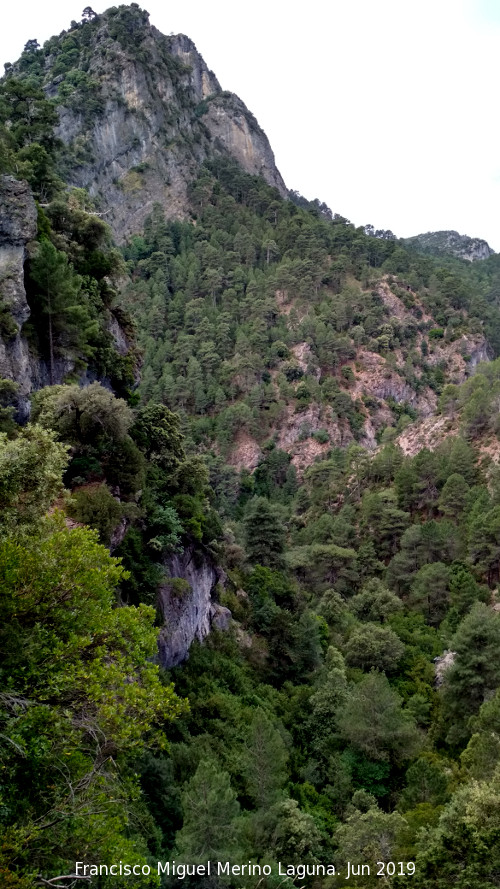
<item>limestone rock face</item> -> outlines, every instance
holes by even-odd
[[[160,663],[166,668],[170,668],[183,662],[188,656],[190,645],[196,640],[201,642],[209,633],[212,627],[223,630],[228,628],[231,618],[230,610],[211,600],[216,586],[222,579],[222,573],[208,557],[200,555],[190,547],[181,553],[171,557],[166,566],[171,578],[186,582],[180,586],[168,581],[161,585],[159,592],[159,603],[164,622],[158,641]]]
[[[0,377],[18,382],[18,415],[21,420],[26,419],[29,413],[28,395],[32,387],[31,381],[33,370],[26,341],[22,338],[22,327],[29,317],[30,313],[24,285],[24,264],[26,256],[26,245],[35,237],[37,228],[37,212],[34,199],[27,183],[17,180],[10,176],[0,176],[0,309],[7,310],[10,320],[9,325],[0,327]]]
[[[111,226],[118,243],[140,231],[155,202],[162,204],[168,218],[185,218],[189,208],[188,187],[206,158],[222,155],[238,161],[246,172],[261,175],[285,197],[287,192],[267,137],[245,105],[234,94],[224,91],[191,40],[183,35],[166,37],[148,23],[147,13],[137,10],[129,26],[133,29],[133,42],[116,35],[114,20],[110,10],[100,17],[91,37],[92,43],[88,74],[99,87],[102,111],[89,117],[84,108],[70,102],[58,104],[59,122],[57,134],[67,147],[66,178],[71,185],[87,188],[92,196],[98,196],[103,217]],[[49,59],[45,91],[50,98],[57,95],[60,77],[51,78]]]
[[[0,246],[5,245],[24,248],[27,242],[35,237],[37,228],[37,215],[36,206],[30,188],[26,182],[17,180],[11,176],[0,176]]]

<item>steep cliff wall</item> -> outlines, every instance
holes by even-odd
[[[190,646],[196,640],[201,642],[209,633],[212,627],[223,629],[228,627],[231,617],[230,611],[217,603],[212,598],[216,585],[220,582],[222,571],[206,556],[202,556],[189,547],[181,554],[173,556],[166,565],[171,581],[166,581],[159,589],[159,603],[164,621],[158,640],[160,662],[166,669],[181,663],[187,658]],[[175,583],[175,579],[183,581],[180,585]]]
[[[30,358],[28,346],[22,335],[22,327],[29,317],[30,313],[24,285],[24,264],[26,257],[26,245],[36,236],[37,222],[37,213],[34,199],[27,183],[18,181],[8,176],[0,176],[0,378],[12,380],[18,383],[18,413],[21,420],[26,419],[29,414],[29,394],[32,388],[33,362]]]
[[[188,186],[203,161],[218,154],[233,157],[249,173],[261,175],[285,197],[287,192],[266,136],[251,113],[235,95],[223,91],[191,40],[183,35],[166,37],[148,23],[147,12],[129,9],[116,15],[110,10],[88,26],[88,45],[81,48],[77,68],[84,70],[87,82],[93,84],[96,102],[93,112],[68,86],[66,75],[53,76],[52,69],[57,70],[57,53],[47,58],[44,89],[49,97],[58,97],[59,124],[57,134],[66,146],[64,175],[71,184],[85,188],[100,199],[103,216],[110,224],[118,242],[140,229],[156,200],[162,204],[169,218],[183,218],[188,210]],[[69,31],[77,41],[79,31]]]
[[[24,275],[29,246],[35,247],[34,240],[37,233],[37,208],[30,188],[26,182],[17,180],[11,176],[0,176],[0,379],[13,380],[17,385],[17,391],[14,401],[18,422],[24,422],[29,418],[31,393],[45,386],[63,383],[69,375],[74,375],[77,367],[80,385],[87,385],[97,379],[104,385],[111,388],[111,381],[69,349],[66,355],[55,355],[51,373],[48,360],[30,345],[25,335],[24,326],[30,317],[30,309],[27,298]],[[110,343],[122,357],[128,355],[133,345],[112,309],[107,309],[102,319],[103,330],[110,336]]]

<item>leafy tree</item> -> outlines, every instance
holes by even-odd
[[[132,425],[133,416],[130,409],[122,399],[118,399],[100,384],[96,382],[82,388],[76,385],[68,386],[51,386],[39,391],[35,396],[33,402],[33,416],[43,427],[55,429],[63,438],[73,443],[84,442],[95,442],[97,438],[103,439],[108,443],[124,439]]]
[[[311,733],[313,740],[312,748],[316,756],[327,761],[335,747],[336,737],[336,717],[341,710],[347,695],[347,685],[344,660],[340,652],[332,647],[329,647],[325,661],[325,674],[319,677],[318,686],[310,698],[311,716]]]
[[[292,863],[317,863],[320,852],[321,836],[312,816],[301,811],[296,800],[288,799],[275,805],[270,814],[274,823],[270,841],[271,850],[275,859]]]
[[[366,670],[374,668],[388,672],[395,672],[405,650],[404,645],[393,630],[389,628],[370,623],[366,623],[355,628],[351,634],[345,648],[346,662],[351,666]]]
[[[369,866],[370,874],[356,878],[356,884],[360,886],[374,886],[379,884],[380,877],[376,877],[379,861],[395,861],[398,857],[398,838],[406,825],[405,819],[397,812],[389,813],[383,812],[377,807],[372,807],[365,813],[357,811],[350,815],[345,823],[337,827],[334,835],[335,841],[338,845],[338,862],[346,867],[348,861],[356,867],[361,863]]]
[[[163,405],[151,403],[139,410],[130,434],[146,456],[148,460],[160,467],[163,472],[172,473],[186,459],[180,429],[179,417],[174,414]]]
[[[493,774],[500,761],[500,690],[496,690],[494,697],[484,702],[481,707],[478,716],[470,721],[474,732],[466,748],[461,755],[461,761],[472,777],[478,780],[486,779]]]
[[[63,492],[62,475],[68,460],[68,447],[57,442],[53,433],[36,425],[21,429],[16,439],[9,441],[5,433],[0,433],[0,535],[4,535],[16,529],[27,530],[42,518],[54,501]]]
[[[384,585],[378,578],[373,578],[366,583],[361,592],[350,599],[349,604],[349,609],[361,620],[365,621],[385,623],[390,616],[401,611],[403,607],[402,601]]]
[[[132,829],[126,839],[128,812],[135,796],[135,782],[129,775],[125,759],[144,747],[147,735],[154,745],[154,726],[177,717],[183,708],[171,685],[160,683],[157,667],[150,661],[156,649],[153,608],[115,608],[115,588],[124,570],[97,541],[96,533],[84,528],[68,530],[63,523],[52,520],[19,541],[8,538],[0,543],[0,577],[3,593],[0,604],[0,681],[5,691],[0,703],[2,759],[9,779],[3,796],[12,826],[2,845],[2,866],[21,875],[44,874],[48,877],[64,873],[68,860],[101,860],[108,855],[144,856],[145,847]]]
[[[500,802],[500,774],[498,768],[489,781],[478,781],[467,784],[457,791],[441,816],[437,827],[424,833],[419,844],[419,853],[416,860],[415,880],[414,885],[420,889],[441,889],[453,885],[460,889],[466,889],[471,886],[484,887],[494,887],[498,882],[498,872],[500,864],[500,848],[497,813]]]
[[[70,516],[82,523],[96,529],[99,533],[99,538],[102,543],[110,545],[112,535],[123,515],[123,509],[119,502],[113,497],[106,485],[101,484],[74,492],[67,508]]]

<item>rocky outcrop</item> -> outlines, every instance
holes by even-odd
[[[454,664],[457,653],[446,649],[441,656],[434,658],[435,670],[435,684],[438,688],[442,686],[445,680],[445,674]]]
[[[367,396],[383,401],[390,399],[399,404],[405,402],[416,408],[421,416],[428,416],[436,409],[436,395],[427,386],[421,393],[417,393],[403,378],[396,367],[391,366],[385,358],[377,353],[362,348],[358,352],[353,369],[355,380],[351,391],[358,399]]]
[[[33,369],[27,344],[22,335],[22,327],[29,317],[30,313],[24,285],[24,266],[27,244],[35,237],[37,228],[37,210],[30,188],[26,182],[17,180],[9,176],[0,176],[0,378],[12,380],[18,384],[17,401],[18,419],[25,420],[29,414],[29,394],[32,388],[32,379]]]
[[[183,662],[188,656],[190,646],[196,640],[201,642],[209,633],[212,628],[224,630],[228,628],[231,618],[230,611],[213,600],[213,595],[216,587],[223,579],[223,572],[212,561],[208,555],[201,555],[189,547],[182,553],[171,557],[167,563],[166,568],[170,576],[161,586],[159,592],[159,604],[164,622],[158,641],[160,663],[166,668],[170,668]]]
[[[431,232],[420,234],[403,240],[406,244],[421,252],[437,255],[451,255],[471,262],[486,259],[495,253],[485,240],[478,238],[472,238],[466,235],[461,235],[455,231],[448,231]]]
[[[458,419],[452,420],[440,414],[428,417],[422,420],[418,420],[408,425],[400,435],[396,438],[396,442],[405,456],[414,457],[424,448],[432,451],[439,447],[446,438],[458,435],[459,429]]]
[[[129,26],[134,32],[133,44],[116,35],[116,21],[111,10],[98,18],[92,30],[88,75],[96,85],[102,108],[91,116],[74,100],[58,104],[59,122],[57,134],[67,147],[65,175],[70,184],[87,188],[92,196],[98,196],[103,217],[111,226],[118,243],[140,231],[155,202],[161,203],[168,218],[184,218],[189,210],[188,187],[204,160],[218,154],[234,158],[248,173],[261,175],[285,197],[287,192],[267,137],[245,105],[234,94],[223,91],[191,40],[183,35],[166,37],[148,23],[147,12],[129,10]],[[51,78],[49,60],[45,90],[50,97],[56,97],[62,78]]]

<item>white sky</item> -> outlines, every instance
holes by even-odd
[[[431,230],[451,229],[485,239],[500,252],[500,115],[498,111],[500,52],[500,0],[311,0],[294,6],[285,0],[255,0],[247,5],[228,0],[143,0],[153,23],[166,34],[182,32],[190,36],[223,87],[240,95],[268,135],[285,183],[310,199],[317,197],[358,225],[371,223],[377,228],[389,228],[402,237]],[[3,12],[0,36],[0,72],[4,62],[15,60],[30,37],[42,42],[80,18],[85,2],[18,0]],[[113,4],[96,0],[91,5],[99,13]]]

